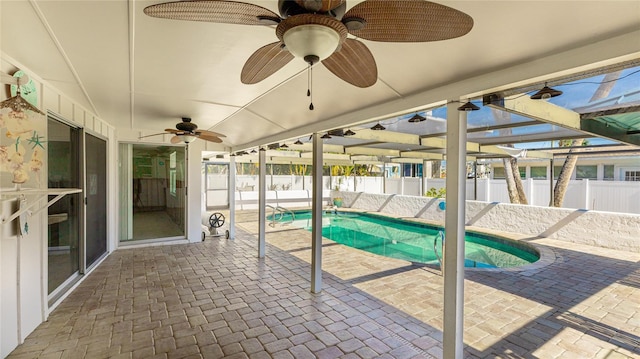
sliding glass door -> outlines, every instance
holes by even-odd
[[[48,292],[54,299],[66,289],[78,276],[81,266],[81,213],[82,193],[68,194],[48,208]],[[80,154],[81,142],[81,130],[63,123],[49,116],[48,121],[48,188],[80,188],[81,166]]]
[[[107,168],[107,145],[106,141],[92,135],[85,134],[85,154],[86,170],[85,187],[86,205],[85,209],[86,219],[86,247],[85,251],[86,257],[86,267],[89,268],[100,258],[106,254],[107,250],[107,176],[106,172]]]
[[[165,238],[185,238],[186,189],[186,167],[185,148],[177,146],[165,146],[130,144],[120,144],[119,152],[120,238],[121,243],[142,240]]]

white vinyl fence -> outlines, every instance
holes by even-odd
[[[582,209],[640,214],[640,182],[616,181],[574,180],[569,183],[562,208]],[[393,178],[371,177],[334,177],[324,176],[323,183],[323,191],[335,190],[383,194],[395,194],[415,196],[422,196],[431,188],[439,189],[445,187],[445,179],[426,179],[415,177]],[[273,192],[267,196],[271,200],[286,197],[288,201],[297,204],[310,203],[308,196],[312,188],[311,176],[275,176],[266,175],[266,189]],[[466,183],[466,199],[490,202],[510,203],[505,180],[477,179],[468,179]],[[537,206],[548,206],[550,202],[551,184],[548,180],[528,179],[522,182],[529,204]],[[227,183],[226,175],[207,175],[207,208],[228,206],[226,189],[222,191],[220,184]],[[256,192],[257,199],[258,175],[237,175],[236,180],[236,198],[239,209],[245,200],[253,202],[255,197],[249,192]],[[295,191],[296,196],[301,194],[300,201],[294,201],[286,191]]]

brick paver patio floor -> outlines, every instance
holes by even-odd
[[[268,230],[267,258],[257,259],[256,213],[238,213],[237,239],[211,238],[202,243],[173,245],[117,250],[92,272],[9,357],[14,358],[379,358],[442,358],[442,276],[438,270],[363,252],[326,241],[323,247],[323,291],[319,294],[310,294],[310,233],[303,230]],[[530,240],[545,252],[545,265],[535,265],[519,270],[467,270],[465,284],[465,358],[640,358],[640,254],[608,250],[545,239]]]

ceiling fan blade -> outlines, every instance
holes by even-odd
[[[172,144],[176,144],[182,142],[181,138],[180,137],[176,135],[177,136],[173,136],[170,140],[170,141]]]
[[[149,16],[153,17],[177,20],[200,21],[206,22],[236,24],[249,25],[267,25],[280,21],[280,17],[275,13],[261,6],[241,2],[218,0],[197,0],[193,1],[178,1],[162,3],[148,6],[144,9],[144,13]],[[269,19],[273,22],[265,22],[261,19]]]
[[[373,41],[390,42],[422,42],[444,40],[459,37],[468,33],[473,26],[473,19],[468,15],[450,7],[422,0],[392,0],[388,1],[363,1],[352,8],[343,16],[343,22],[348,26],[349,18],[364,19],[366,23],[362,28],[349,30],[351,34],[361,38]]]
[[[374,57],[364,43],[354,39],[346,39],[341,48],[326,59],[322,61],[323,65],[339,78],[355,86],[363,88],[371,86],[377,82],[377,67]]]
[[[346,0],[296,0],[296,4],[297,3],[304,8],[311,11],[322,12],[327,12],[336,8],[346,2]]]
[[[221,139],[217,136],[211,135],[201,134],[197,137],[199,138],[208,141],[218,143],[222,143],[222,139]]]
[[[282,48],[280,42],[275,42],[264,46],[254,52],[246,62],[241,72],[241,82],[245,84],[255,84],[265,79],[277,71],[291,61],[294,57],[290,52]]]
[[[165,129],[164,131],[171,133],[172,133],[183,132],[176,129]]]
[[[205,130],[195,130],[196,134],[201,135],[213,136],[218,137],[223,137],[221,138],[227,137],[223,134],[211,131]]]
[[[139,139],[155,136],[161,135],[165,135],[167,133],[162,132],[164,133],[159,133],[147,135],[138,137],[138,139]]]

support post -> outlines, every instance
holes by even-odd
[[[266,219],[266,150],[262,147],[259,151],[259,179],[258,183],[259,199],[258,203],[259,211],[259,222],[258,255],[259,258],[264,258],[266,249],[266,233],[265,229]]]
[[[552,157],[550,160],[550,166],[549,175],[550,183],[549,181],[550,187],[550,192],[549,190],[550,195],[550,199],[549,204],[550,207],[553,207],[554,201],[554,160]]]
[[[229,239],[235,239],[235,210],[236,212],[235,203],[236,175],[236,168],[235,155],[230,157],[228,172],[228,192],[229,214],[229,219],[228,217],[229,225]]]
[[[386,170],[386,162],[383,162],[382,175],[383,176],[382,183],[382,194],[386,194],[386,181],[387,175]]]
[[[313,133],[312,176],[312,236],[311,251],[312,255],[311,262],[311,293],[319,293],[322,289],[322,271],[321,267],[322,257],[322,215],[323,187],[322,183],[323,145],[322,140],[318,133]]]
[[[464,223],[465,214],[466,172],[466,135],[467,119],[466,112],[457,111],[457,102],[449,101],[447,106],[446,155],[447,160],[446,177],[446,202],[445,227],[446,241],[444,253],[444,319],[443,342],[443,358],[458,359],[463,359],[463,326],[464,294],[464,236],[465,232]]]
[[[477,183],[478,176],[477,171],[477,159],[476,159],[473,164],[474,168],[474,200],[478,200]]]

